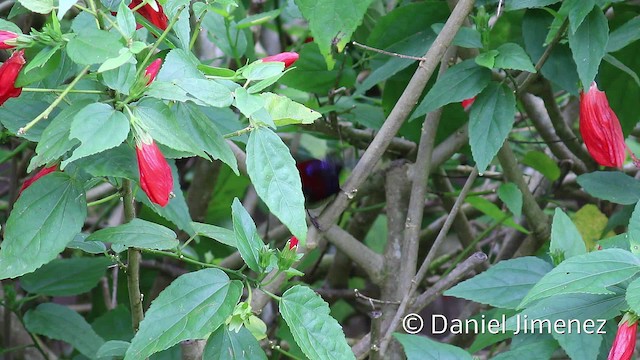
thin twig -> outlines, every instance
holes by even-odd
[[[361,48],[372,51],[382,54],[390,56],[392,56],[405,59],[409,59],[419,61],[424,61],[426,57],[419,57],[401,54],[387,51],[379,49],[359,43],[355,41],[352,41],[352,44]]]

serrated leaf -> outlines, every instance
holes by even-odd
[[[521,192],[517,186],[513,183],[503,183],[498,189],[498,196],[500,200],[504,202],[507,207],[513,214],[516,218],[520,217],[522,211],[523,197]]]
[[[564,260],[575,256],[585,254],[587,251],[585,243],[579,231],[571,220],[560,208],[556,208],[553,219],[551,237],[551,242],[549,250],[552,254],[558,252],[564,254]]]
[[[494,68],[520,70],[534,73],[536,72],[535,68],[525,50],[515,43],[506,43],[497,48],[499,54],[495,57]]]
[[[213,239],[222,243],[229,246],[237,247],[237,243],[234,231],[224,228],[208,224],[205,224],[196,222],[192,222],[191,224],[195,232],[200,236],[204,236]]]
[[[473,358],[468,352],[458,347],[432,340],[424,336],[398,333],[394,333],[393,336],[401,343],[408,360],[472,360]]]
[[[505,10],[508,11],[523,9],[530,8],[535,8],[544,7],[558,2],[561,0],[505,0]]]
[[[135,77],[135,65],[131,63],[126,63],[121,66],[115,69],[107,71],[101,73],[104,84],[110,88],[119,92],[125,95],[128,95],[131,87],[135,82],[136,78]]]
[[[260,265],[260,250],[264,247],[264,243],[257,232],[257,230],[252,218],[237,198],[235,198],[232,205],[232,211],[233,225],[236,242],[236,246],[241,256],[249,268],[259,273],[263,271],[262,267]]]
[[[116,16],[117,23],[121,31],[129,37],[131,38],[136,30],[136,23],[135,18],[131,9],[127,6],[125,1],[122,1],[119,6]]]
[[[173,82],[176,86],[192,97],[198,100],[205,105],[222,108],[231,105],[233,101],[233,97],[231,91],[225,86],[219,83],[215,80],[189,79],[174,79]]]
[[[249,81],[256,81],[271,78],[278,75],[282,73],[285,67],[284,62],[277,61],[275,62],[267,62],[257,61],[250,64],[243,69],[241,73],[243,77]]]
[[[586,17],[594,7],[595,3],[595,0],[564,0],[562,5],[558,11],[558,14],[563,17],[569,17],[570,32],[575,33],[583,22]]]
[[[469,124],[469,132],[470,144],[474,160],[479,171],[482,172],[486,169],[502,146],[513,126],[516,102],[513,92],[506,86],[493,82],[488,85],[477,97],[471,109]]]
[[[495,59],[499,54],[500,53],[496,50],[490,50],[488,51],[480,54],[474,58],[475,63],[481,66],[489,69],[493,69],[495,66]]]
[[[15,204],[5,227],[5,236],[0,248],[0,279],[13,278],[33,271],[57,257],[82,228],[86,214],[86,203],[84,191],[82,185],[64,173],[54,172],[43,177],[24,190]]]
[[[599,8],[595,7],[593,9],[575,32],[569,32],[569,45],[572,51],[573,57],[576,64],[579,77],[584,88],[589,87],[594,80],[598,70],[601,61],[605,54],[609,35],[609,31],[607,19]]]
[[[229,166],[233,170],[236,175],[239,175],[236,158],[220,131],[213,121],[206,116],[198,107],[190,104],[177,104],[175,110],[178,118],[182,119],[185,129],[191,137],[193,141],[203,150],[207,152],[213,159],[219,159]]]
[[[486,271],[468,280],[463,281],[445,292],[444,295],[457,297],[466,299],[500,308],[515,309],[524,297],[539,280],[553,268],[551,264],[541,259],[534,257],[522,257],[516,259],[501,261],[491,267]]]
[[[102,229],[95,232],[88,237],[85,241],[98,241],[111,243],[113,251],[120,252],[130,247],[161,250],[174,249],[179,244],[175,232],[161,225],[137,218],[128,223],[114,227]]]
[[[81,294],[87,292],[96,286],[105,273],[108,265],[112,263],[108,258],[102,257],[84,257],[80,258],[55,259],[34,272],[21,277],[20,282],[20,286],[26,291],[33,294],[52,296],[68,296]]]
[[[331,316],[328,304],[312,290],[305,286],[296,285],[286,291],[280,301],[280,312],[294,337],[295,341],[307,357],[311,360],[340,359],[355,359],[354,355],[346,341],[345,336],[339,323]]]
[[[67,248],[80,250],[87,253],[92,254],[102,254],[106,251],[106,247],[103,243],[99,242],[86,242],[85,240],[88,236],[88,234],[81,233],[76,235],[76,236],[72,241],[67,244]]]
[[[457,102],[474,97],[484,89],[488,85],[491,80],[491,71],[484,67],[479,66],[472,60],[466,60],[451,67],[438,79],[433,87],[427,94],[411,116],[411,118],[420,117],[438,108],[450,103]]]
[[[333,69],[335,62],[332,53],[332,47],[335,45],[340,52],[349,41],[353,33],[360,24],[372,0],[363,0],[355,2],[346,2],[339,0],[325,0],[321,2],[314,0],[296,0],[295,2],[302,14],[309,22],[309,28],[325,59],[329,70]]]
[[[282,221],[304,246],[307,233],[306,216],[302,186],[299,173],[296,167],[295,162],[288,149],[279,136],[269,129],[261,127],[256,129],[251,132],[247,146],[247,171],[258,195],[266,204],[272,213]]]
[[[51,303],[44,303],[26,313],[24,317],[24,323],[27,330],[33,333],[46,336],[52,339],[59,340],[69,343],[78,351],[89,358],[94,358],[98,350],[103,345],[104,340],[98,336],[85,319],[76,312],[63,305]]]
[[[36,155],[32,158],[27,171],[30,172],[39,167],[57,160],[81,142],[75,139],[69,139],[70,127],[73,119],[77,113],[92,102],[91,100],[81,100],[77,102],[61,111],[51,122],[44,131],[36,148]]]
[[[577,181],[589,195],[618,204],[629,205],[634,204],[640,200],[640,181],[619,171],[597,171],[578,176]],[[615,183],[615,187],[610,185]]]
[[[584,293],[589,294],[609,294],[613,293],[608,288],[632,277],[640,271],[640,259],[627,251],[618,249],[606,249],[572,257],[564,261],[541,279],[527,295],[518,307],[522,308],[533,301],[560,294]]]
[[[129,360],[143,359],[157,352],[167,349],[183,340],[194,339],[204,339],[213,331],[223,324],[226,319],[232,312],[242,293],[242,285],[238,280],[231,281],[225,273],[217,269],[206,269],[182,275],[165,288],[153,302],[146,313],[139,330],[133,339],[124,359]]]
[[[195,143],[191,137],[185,130],[169,107],[161,101],[150,98],[145,98],[137,104],[133,111],[134,114],[140,121],[145,130],[158,142],[176,150],[183,151],[200,156],[207,159],[206,153]]]
[[[552,331],[551,335],[558,341],[560,345],[570,358],[573,359],[596,360],[597,359],[603,336],[597,332],[600,325],[600,319],[597,320],[594,326],[589,332],[593,331],[594,333],[583,332],[584,329],[577,323],[567,324],[566,328],[561,332]]]
[[[69,135],[70,139],[77,139],[81,142],[80,146],[75,149],[71,157],[65,160],[61,164],[61,168],[64,169],[66,165],[78,159],[91,155],[116,147],[126,140],[130,129],[127,117],[121,112],[117,111],[107,104],[101,103],[95,103],[86,106],[75,115],[72,122]]]
[[[640,254],[640,202],[636,203],[636,204],[629,220],[628,231],[628,237],[630,246],[630,250],[632,253],[637,255]]]
[[[229,330],[227,326],[221,326],[210,336],[204,349],[202,360],[266,360],[267,358],[259,343],[256,339],[244,326],[237,332]]]
[[[120,55],[120,50],[124,48],[120,41],[120,37],[114,33],[109,32],[96,29],[89,28],[84,30],[69,41],[66,48],[68,56],[77,64],[85,65],[100,64],[111,58],[114,58]]]
[[[102,63],[100,67],[98,68],[97,73],[101,73],[107,71],[115,69],[121,66],[134,60],[134,55],[127,49],[123,50],[117,57],[108,59]]]
[[[283,126],[293,124],[310,124],[312,123],[321,116],[321,114],[313,110],[286,97],[271,93],[263,93],[259,95],[265,100],[264,107],[271,116],[276,126]]]
[[[52,47],[50,46],[46,46],[32,59],[28,63],[24,68],[23,73],[27,73],[33,69],[39,67],[41,67],[47,63],[51,58],[60,48],[60,46],[56,46]]]

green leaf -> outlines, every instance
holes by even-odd
[[[305,286],[295,285],[284,293],[280,301],[280,312],[294,337],[295,341],[307,357],[311,360],[340,359],[355,359],[354,355],[346,341],[344,334],[340,325],[330,314],[329,305],[312,290]]]
[[[23,73],[27,73],[35,68],[44,66],[60,48],[60,46],[56,46],[52,47],[50,46],[46,46],[31,60],[28,63],[24,68]]]
[[[87,292],[96,286],[100,280],[105,274],[107,268],[112,262],[108,258],[102,257],[84,257],[80,258],[60,259],[54,260],[32,273],[23,275],[20,280],[20,286],[26,291],[33,294],[52,296],[68,296],[81,294]]]
[[[486,169],[506,139],[513,125],[516,108],[515,96],[509,88],[494,82],[488,85],[477,97],[471,109],[469,124],[469,132],[470,144],[474,160],[479,171],[482,172]]]
[[[76,249],[91,254],[102,254],[106,251],[106,247],[103,243],[97,242],[85,242],[86,237],[88,237],[88,234],[81,233],[76,235],[76,237],[72,241],[68,243],[66,247],[70,249]]]
[[[234,106],[246,117],[260,122],[275,129],[275,124],[268,113],[266,113],[265,100],[257,94],[249,94],[246,89],[240,87],[235,90],[235,99]],[[266,114],[266,117],[260,117],[261,112]]]
[[[124,48],[120,41],[120,37],[114,33],[100,30],[93,28],[84,29],[84,30],[69,41],[66,48],[68,56],[77,64],[85,65],[100,64],[111,58],[114,58],[120,55],[120,50]]]
[[[606,249],[572,257],[564,261],[541,279],[527,295],[519,306],[521,308],[536,300],[559,294],[586,293],[591,294],[613,294],[608,288],[632,277],[640,271],[640,259],[628,251],[617,249]]]
[[[104,340],[98,336],[85,319],[76,312],[65,306],[52,303],[44,303],[26,313],[24,317],[24,322],[25,326],[28,331],[39,335],[43,335],[55,340],[60,340],[66,342],[71,345],[79,352],[89,358],[94,358],[98,350],[103,345]]]
[[[4,240],[0,249],[0,279],[13,278],[33,271],[54,259],[80,231],[86,217],[86,203],[84,191],[82,185],[64,173],[56,172],[46,175],[35,182],[23,192],[15,204],[6,225]]]
[[[125,356],[126,351],[130,345],[130,343],[126,341],[118,340],[111,340],[104,343],[97,351],[96,356],[98,360],[111,360],[115,357],[116,358],[121,358]]]
[[[631,310],[637,313],[640,311],[640,279],[636,279],[628,285],[625,298]]]
[[[19,0],[20,4],[30,11],[41,14],[48,14],[55,8],[53,0]]]
[[[335,56],[340,62],[344,62],[345,67],[341,69],[327,70],[326,64],[323,57],[320,53],[317,44],[313,43],[308,43],[303,45],[299,53],[300,57],[295,64],[295,68],[283,75],[279,82],[285,86],[307,92],[311,92],[326,95],[330,89],[336,89],[336,81],[338,82],[337,86],[350,88],[354,86],[356,82],[356,74],[351,65],[351,59],[343,54]]]
[[[522,338],[524,339],[521,344],[516,344],[513,340],[513,344],[508,351],[503,352],[491,358],[494,360],[531,360],[550,359],[558,347],[558,345],[551,335],[547,334],[520,334],[514,339]]]
[[[640,255],[640,202],[636,203],[636,204],[629,220],[628,231],[628,238],[631,252],[636,255]]]
[[[499,53],[497,50],[490,50],[488,51],[479,55],[475,57],[475,63],[483,67],[485,67],[489,69],[493,69],[495,66],[495,60]]]
[[[278,10],[267,11],[257,14],[246,17],[237,23],[237,28],[240,29],[247,28],[253,26],[262,24],[268,22],[273,19],[280,15],[283,9],[276,9]]]
[[[267,358],[259,343],[256,339],[244,326],[237,332],[229,330],[227,326],[221,326],[215,332],[211,334],[204,349],[202,360],[266,360]]]
[[[123,49],[117,57],[108,59],[98,68],[97,73],[101,73],[107,71],[115,69],[125,64],[134,61],[135,63],[134,55],[127,49]]]
[[[101,74],[103,82],[106,86],[123,94],[128,95],[131,87],[135,82],[136,79],[135,76],[136,69],[134,64],[130,63],[126,63],[121,66],[115,69],[103,72]]]
[[[222,243],[229,246],[237,247],[237,243],[236,238],[234,231],[228,230],[228,229],[204,223],[192,222],[191,224],[196,233],[200,236],[204,236],[213,239]]]
[[[541,278],[553,268],[547,261],[534,257],[522,257],[510,260],[501,261],[489,268],[488,270],[458,284],[443,294],[447,296],[453,296],[500,308],[515,309],[525,296]]]
[[[62,20],[65,14],[76,4],[78,0],[59,0],[59,6],[57,14],[59,20]]]
[[[332,48],[334,44],[340,53],[350,39],[352,35],[361,22],[372,0],[363,0],[355,2],[346,2],[339,0],[327,0],[320,2],[313,0],[296,0],[295,2],[305,18],[309,21],[309,28],[314,38],[314,42],[318,44],[321,52],[324,57],[329,70],[333,69],[335,62],[332,55]]]
[[[640,16],[637,16],[627,22],[610,33],[609,39],[607,45],[606,51],[610,53],[615,52],[640,39]]]
[[[495,58],[494,68],[520,70],[534,73],[536,72],[535,68],[525,50],[515,43],[506,43],[497,48],[498,54]]]
[[[612,65],[606,61],[601,64],[599,71],[598,82],[599,88],[606,92],[609,104],[619,119],[625,137],[630,134],[640,119],[640,114],[635,108],[637,104],[634,100],[640,96],[640,88],[634,81],[630,81],[628,72],[620,71],[620,67]],[[640,42],[634,42],[615,53],[617,60],[636,73],[640,72],[640,59],[637,55],[640,50]]]
[[[23,98],[24,94],[21,98],[12,98],[6,101],[0,108],[0,120],[1,124],[14,134],[17,134],[19,130],[36,117],[50,105],[47,101],[38,100],[29,98]],[[19,136],[31,141],[38,142],[44,129],[46,128],[47,121],[41,121],[24,134]],[[57,107],[50,115],[53,119],[59,112]]]
[[[296,167],[295,162],[288,149],[279,136],[269,129],[261,127],[256,129],[251,132],[247,146],[247,171],[258,195],[266,204],[272,213],[282,221],[304,246],[307,233],[306,216],[302,186],[299,173]]]
[[[586,17],[591,11],[595,5],[595,0],[564,0],[558,12],[560,16],[569,18],[570,29],[571,33],[575,33],[583,22]]]
[[[312,123],[321,116],[321,114],[308,108],[307,107],[292,100],[287,97],[267,92],[259,95],[265,100],[264,107],[271,116],[274,122],[278,126],[283,126],[293,124],[310,124]]]
[[[467,48],[482,48],[483,46],[481,38],[481,34],[475,29],[467,27],[461,27],[456,34],[453,41],[452,45]],[[430,26],[436,34],[440,33],[444,27],[444,23],[437,23]]]
[[[603,59],[604,60],[609,64],[624,72],[630,76],[639,87],[640,87],[640,79],[636,73],[635,71],[634,71],[623,63],[611,55],[610,54],[606,54]]]
[[[226,68],[216,67],[203,64],[200,64],[197,66],[198,70],[202,71],[205,75],[221,77],[222,78],[233,78],[236,76],[236,72],[233,70]]]
[[[599,8],[594,8],[585,19],[575,33],[569,32],[569,42],[577,68],[580,80],[585,88],[589,86],[593,82],[598,71],[599,66],[602,59],[606,53],[606,49],[609,33],[607,19]]]
[[[241,256],[249,268],[259,273],[263,271],[260,264],[260,251],[265,245],[258,233],[255,224],[250,215],[242,205],[239,200],[235,198],[232,205],[232,211],[233,225],[236,242],[236,246]]]
[[[177,118],[182,119],[186,131],[199,148],[205,151],[214,159],[218,159],[222,161],[226,164],[238,175],[237,160],[229,146],[218,128],[213,121],[208,118],[198,107],[190,104],[176,104],[175,109]]]
[[[173,79],[173,83],[193,98],[199,100],[202,104],[210,106],[223,108],[232,104],[233,100],[232,92],[225,86],[215,80],[189,79],[179,79]]]
[[[177,247],[179,243],[174,232],[170,229],[158,224],[136,218],[128,223],[114,227],[102,229],[95,232],[88,237],[85,241],[99,241],[108,243],[112,243],[112,249],[118,253],[130,247],[161,250],[173,249]]]
[[[94,101],[88,100],[81,100],[77,102],[61,111],[51,122],[44,131],[36,148],[36,155],[32,158],[27,171],[30,172],[39,167],[57,160],[80,143],[78,140],[69,138],[70,128],[72,121],[76,114],[86,106]]]
[[[552,255],[557,252],[564,254],[563,258],[566,259],[579,255],[585,254],[587,251],[585,243],[580,233],[577,228],[571,220],[560,208],[556,208],[554,214],[552,226],[551,241],[549,250]]]
[[[552,331],[551,335],[558,341],[560,345],[570,358],[573,359],[596,360],[602,342],[603,336],[597,333],[589,333],[583,332],[583,327],[574,322],[566,327],[564,333]],[[587,331],[596,331],[600,325],[599,320],[595,323],[595,327]]]
[[[242,71],[242,76],[249,81],[254,81],[266,79],[276,76],[282,73],[285,66],[284,62],[276,61],[278,62],[267,62],[257,61],[252,63],[245,67]]]
[[[629,205],[634,204],[640,200],[640,181],[619,171],[597,171],[578,176],[577,181],[589,195],[618,204]]]
[[[507,207],[513,214],[516,218],[520,217],[522,211],[523,197],[521,192],[518,188],[514,183],[503,183],[498,189],[498,195],[501,201],[503,201]]]
[[[232,312],[242,293],[242,283],[236,280],[231,281],[225,273],[217,269],[205,269],[182,275],[165,288],[152,303],[143,320],[140,324],[140,328],[126,353],[125,360],[132,360],[143,359],[157,352],[167,349],[183,340],[194,339],[204,339],[213,331],[223,324],[226,319]]]
[[[209,11],[204,17],[202,23],[202,27],[207,30],[210,40],[226,55],[233,58],[238,58],[242,56],[247,52],[248,44],[248,38],[247,33],[252,34],[248,29],[238,29],[236,21],[230,20],[231,17],[226,17],[216,12]]]
[[[174,49],[167,54],[156,79],[151,86],[157,82],[170,82],[177,79],[205,79],[204,75],[197,69],[199,62],[192,53],[186,51],[181,49]]]
[[[505,220],[505,217],[508,217],[508,214],[502,211],[498,206],[483,197],[477,196],[466,197],[465,201],[474,207],[490,217],[496,221],[501,221],[506,226],[514,228],[523,233],[528,234],[529,232],[523,227],[515,222],[512,217]]]
[[[561,42],[554,46],[547,60],[540,71],[542,75],[556,85],[574,95],[578,97],[578,85],[579,79],[575,64],[573,60],[572,53],[568,46]],[[554,21],[554,17],[546,11],[541,9],[535,9],[526,12],[522,21],[522,36],[527,53],[531,56],[531,60],[536,63],[546,51],[545,40],[547,34]],[[512,0],[517,3],[520,0]]]
[[[143,127],[156,141],[173,149],[187,152],[207,159],[206,153],[195,143],[190,135],[185,130],[169,107],[161,101],[150,98],[145,98],[139,102],[133,109],[133,113],[140,121]]]
[[[77,112],[73,119],[70,130],[69,139],[77,139],[81,142],[80,146],[75,149],[71,157],[65,160],[61,164],[61,169],[63,169],[70,163],[80,158],[99,153],[105,150],[113,148],[119,145],[126,140],[130,130],[129,121],[124,114],[103,103],[96,103],[85,106],[82,110]]]
[[[491,70],[477,65],[473,60],[466,60],[451,67],[437,80],[435,84],[427,94],[411,116],[411,118],[416,118],[424,115],[438,108],[450,103],[457,102],[474,97],[488,86],[491,80]]]
[[[535,8],[544,7],[558,2],[561,0],[505,0],[505,10],[510,11],[529,8]]]
[[[537,302],[523,311],[519,314],[521,322],[526,316],[528,320],[541,319],[547,319],[553,323],[555,321],[559,319],[575,319],[579,320],[610,319],[619,315],[621,311],[629,307],[625,301],[625,289],[620,286],[612,286],[612,294],[563,294],[550,297]],[[517,317],[507,319],[506,326],[508,330],[515,330],[517,325]]]
[[[539,172],[552,181],[557,180],[560,176],[560,169],[554,160],[549,157],[548,155],[540,151],[533,150],[526,153],[522,161],[523,164],[531,167]]]
[[[136,24],[135,17],[132,11],[127,5],[125,1],[122,1],[119,6],[116,16],[117,23],[120,29],[123,33],[131,38],[136,30]]]
[[[408,360],[473,360],[472,356],[466,351],[458,347],[433,340],[423,336],[398,333],[394,333],[393,335],[402,345]]]

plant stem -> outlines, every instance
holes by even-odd
[[[139,249],[129,248],[128,253],[127,278],[133,329],[137,333],[140,323],[144,317],[142,305],[142,295],[140,289],[140,268],[141,254]],[[122,186],[122,195],[124,206],[124,210],[125,222],[129,222],[135,218],[135,211],[131,180],[125,179]]]
[[[39,88],[23,88],[22,91],[25,92],[64,92],[65,90],[66,89],[61,89]],[[92,94],[105,94],[105,92],[100,90],[71,90],[67,92],[69,93],[73,93]]]
[[[228,134],[224,134],[226,135],[222,136],[226,139],[232,138],[233,137],[240,136],[253,130],[255,128],[251,125],[244,128]]]
[[[146,249],[142,249],[146,253],[170,257],[193,265],[200,266],[206,268],[213,268],[221,270],[228,274],[233,275],[240,279],[244,279],[248,277],[242,274],[242,270],[233,270],[213,264],[206,263],[186,257],[183,255],[171,252],[158,250]]]
[[[7,153],[4,157],[0,158],[0,164],[1,164],[9,160],[18,154],[23,150],[29,146],[29,142],[25,141],[19,145],[8,154]]]
[[[122,195],[119,193],[115,193],[100,199],[96,200],[92,202],[87,203],[87,207],[90,207],[102,204],[108,202],[112,200],[120,197]]]
[[[25,134],[28,130],[34,126],[40,121],[47,118],[50,114],[63,99],[66,95],[70,93],[73,88],[82,78],[89,70],[90,66],[87,66],[81,70],[81,71],[76,77],[58,97],[52,104],[39,115],[31,121],[26,125],[18,130],[18,134],[21,135]]]

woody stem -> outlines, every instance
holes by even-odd
[[[142,295],[140,289],[140,269],[141,253],[139,249],[129,248],[128,251],[127,278],[132,321],[134,332],[138,331],[140,323],[144,317],[142,305]],[[124,179],[122,187],[122,194],[124,206],[124,210],[125,222],[129,222],[135,218],[134,200],[132,190],[132,184],[130,180]]]

